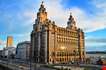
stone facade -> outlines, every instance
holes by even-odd
[[[18,43],[17,47],[16,48],[16,59],[25,60],[29,60],[30,58],[30,50],[31,46],[30,41],[26,41]]]
[[[31,55],[34,62],[39,63],[65,63],[73,61],[84,61],[85,57],[85,53],[84,38],[84,33],[82,29],[76,27],[76,23],[71,13],[67,23],[67,27],[65,28],[57,26],[54,21],[52,21],[48,19],[46,9],[44,7],[43,3],[42,3],[39,9],[39,12],[37,14],[37,19],[35,20],[35,24],[33,26],[33,31],[31,33],[31,47],[32,45],[31,50],[32,54]]]

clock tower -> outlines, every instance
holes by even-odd
[[[69,29],[76,30],[77,29],[75,20],[74,19],[71,13],[70,16],[68,20],[67,27]]]
[[[38,14],[37,12],[37,17],[38,21],[42,23],[46,21],[47,19],[47,13],[45,7],[44,9],[43,1],[41,5],[40,6]]]

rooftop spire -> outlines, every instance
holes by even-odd
[[[40,12],[45,12],[46,10],[44,7],[44,1],[42,1],[39,9]]]
[[[71,14],[70,12],[69,21],[73,22],[71,21],[74,21],[74,19],[72,15],[72,13]]]
[[[44,1],[43,0],[41,4],[43,5]]]
[[[44,1],[41,2],[41,7],[44,7]]]
[[[44,2],[42,1],[40,6],[39,11],[37,14],[37,18],[38,18],[40,22],[44,22],[47,18],[47,14],[46,9],[44,6]]]
[[[72,15],[72,14],[71,12],[68,20],[68,26],[66,27],[74,29],[76,28],[76,23]]]
[[[70,15],[69,20],[71,24],[75,24],[75,21],[73,15],[72,17],[72,13],[70,13]]]

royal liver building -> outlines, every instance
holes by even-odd
[[[76,23],[72,15],[70,14],[67,24],[67,28],[66,26],[65,28],[57,26],[55,22],[50,20],[47,16],[48,16],[45,8],[43,4],[43,2],[40,6],[39,10],[37,14],[37,19],[35,20],[35,24],[33,25],[33,29],[31,33],[31,44],[32,48],[31,49],[32,53],[31,55],[34,62],[39,63],[64,63],[73,62],[71,61],[76,62],[81,62],[79,61],[83,62],[85,58],[85,54],[84,37],[84,33],[82,29],[76,27]]]

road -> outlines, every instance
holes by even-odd
[[[12,69],[12,70],[56,70],[56,69],[53,69],[49,67],[45,67],[45,65],[44,64],[36,64],[36,63],[24,62],[24,61],[18,61],[18,60],[6,60],[5,62],[4,60],[0,60],[0,65],[3,65],[4,67]],[[91,64],[79,64],[79,65],[72,65],[72,64],[55,64],[51,66],[55,68],[62,68],[63,67],[63,68],[68,68],[72,70],[84,70],[85,68],[92,68],[88,70],[92,70],[93,69],[93,70],[100,70],[101,66],[98,66],[98,65],[91,65]],[[48,66],[50,66],[49,64]],[[2,70],[1,68],[0,70]],[[2,67],[1,67],[2,68]]]

